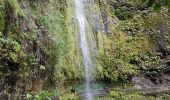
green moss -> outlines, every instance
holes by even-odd
[[[5,9],[5,4],[9,3],[8,4],[14,9],[14,12],[15,16],[26,17],[18,2],[17,0],[0,0],[0,11],[6,10]]]
[[[0,7],[0,32],[2,32],[4,27],[4,23],[5,23],[4,18],[5,16],[4,8],[2,8],[2,11]],[[2,33],[0,33],[1,35]],[[0,5],[1,6],[1,5]],[[2,6],[3,7],[3,6]]]
[[[105,51],[107,52],[103,55],[100,55],[101,57],[100,61],[102,66],[103,66],[103,75],[109,79],[110,79],[115,82],[116,81],[122,80],[126,80],[127,77],[136,74],[136,72],[137,66],[130,62],[134,59],[134,58],[139,57],[147,52],[148,52],[149,48],[148,47],[148,41],[146,37],[141,35],[143,37],[136,37],[138,36],[131,37],[133,36],[128,36],[124,33],[117,33],[117,36],[113,36],[114,38],[111,43],[114,43],[114,48],[108,50],[110,51]]]
[[[133,100],[131,99],[136,100],[140,100],[138,99],[147,100],[155,100],[157,99],[151,96],[145,96],[138,93],[133,93],[127,94],[123,92],[115,91],[111,91],[110,94],[111,97],[113,97],[113,99],[120,100]]]
[[[63,95],[59,98],[62,100],[80,100],[77,96],[76,94],[72,93],[67,93]]]
[[[19,52],[21,48],[21,47],[18,43],[17,41],[16,43],[16,41],[9,38],[7,39],[5,39],[1,37],[0,40],[0,45],[1,43],[0,47],[1,57],[5,58],[9,60],[11,60],[15,62],[16,62],[18,57],[17,57]]]
[[[27,93],[25,99],[27,100],[31,100],[29,99],[33,100],[31,99],[38,100],[49,100],[51,96],[52,97],[55,97],[53,96],[58,97],[59,97],[59,95],[57,91],[56,90],[53,90],[49,91],[41,91],[38,93],[34,95],[31,94],[33,93]]]
[[[123,7],[115,10],[115,14],[113,15],[117,16],[120,20],[125,20],[131,18],[133,18],[134,13],[133,15],[134,11],[130,10],[129,8]]]
[[[126,81],[128,77],[137,74],[137,69],[149,70],[150,69],[158,70],[163,68],[164,67],[163,63],[163,59],[162,61],[159,55],[158,57],[155,52],[158,48],[162,49],[166,52],[170,51],[169,50],[169,35],[167,31],[169,26],[168,21],[169,23],[167,12],[168,11],[166,8],[162,8],[161,12],[149,12],[148,8],[146,11],[136,11],[133,16],[133,17],[129,19],[127,18],[123,18],[127,20],[122,21],[116,26],[112,28],[110,29],[112,29],[116,28],[111,36],[104,35],[100,33],[98,35],[99,51],[99,55],[100,65],[103,67],[98,67],[99,73],[100,73],[99,77],[101,78],[108,79],[114,82],[118,81],[123,82],[121,81]],[[109,12],[111,12],[116,13],[122,10],[126,12],[127,11],[131,11],[135,10],[132,8],[136,5],[129,5],[126,3],[120,3],[120,5],[114,5],[119,7]],[[127,17],[123,12],[118,13],[122,16]],[[130,8],[126,8],[126,6],[130,6]],[[161,40],[163,44],[159,44]],[[160,29],[162,33],[160,35]],[[161,46],[160,45],[164,47],[160,48]]]
[[[11,5],[15,12],[15,16],[23,16],[21,17],[25,16],[25,15],[22,9],[21,9],[19,4],[17,0],[7,0],[9,1],[4,0],[4,2],[9,3]]]
[[[142,20],[146,23],[144,23],[145,31],[150,37],[156,48],[157,49],[161,49],[163,53],[164,52],[169,53],[170,51],[170,47],[169,49],[170,45],[169,38],[170,36],[169,31],[170,23],[169,25],[170,21],[169,20],[170,18],[168,14],[168,9],[166,7],[162,7],[161,11],[159,12],[154,12],[150,14]]]

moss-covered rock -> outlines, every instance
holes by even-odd
[[[115,91],[111,91],[110,94],[111,97],[113,97],[113,99],[120,100],[131,100],[133,97],[133,100],[141,100],[139,99],[146,100],[156,100],[156,98],[151,96],[145,96],[138,93],[133,93],[127,94],[123,92]]]

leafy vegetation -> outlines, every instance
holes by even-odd
[[[116,91],[112,91],[111,93],[110,91],[110,94],[114,99],[119,100],[131,100],[133,97],[133,100],[140,100],[138,99],[147,100],[155,100],[157,99],[151,96],[144,96],[138,93],[131,93],[127,94],[123,92]]]
[[[147,2],[148,6],[153,6],[154,4],[154,7],[158,8],[165,5],[169,7],[170,7],[170,1],[168,0],[158,0],[160,1],[152,0],[142,0],[142,2]]]
[[[33,95],[30,93],[26,94],[26,98],[24,99],[29,100],[33,100],[31,99],[38,100],[51,100],[50,96],[51,97],[55,97],[53,96],[58,97],[59,97],[57,92],[55,91],[42,91],[36,94],[37,95]]]
[[[119,24],[112,26],[113,28],[108,27],[113,34],[111,36],[103,36],[99,34],[98,36],[99,48],[99,53],[100,65],[103,67],[99,67],[99,72],[101,72],[99,76],[104,79],[108,79],[113,82],[118,82],[116,81],[122,82],[127,81],[129,77],[133,76],[137,74],[137,70],[146,70],[146,74],[148,70],[159,70],[164,68],[165,67],[163,59],[161,59],[161,55],[157,55],[157,50],[161,50],[159,51],[168,54],[169,50],[167,48],[169,44],[164,37],[169,38],[169,33],[165,31],[169,29],[167,23],[169,18],[166,18],[169,16],[167,11],[169,10],[165,7],[162,7],[160,12],[155,12],[151,9],[146,7],[147,6],[137,5],[136,7],[136,4],[129,1],[130,2],[125,1],[119,2],[114,1],[110,3],[111,2],[108,3],[112,17],[108,14],[107,18],[113,17],[111,18],[118,17],[120,21],[121,20]],[[161,26],[164,31],[160,31],[159,25]],[[106,39],[104,40],[104,42],[102,38]],[[162,17],[158,16],[161,15]],[[162,34],[157,33],[159,32]],[[104,46],[101,45],[104,44]],[[157,31],[152,31],[155,30]],[[160,45],[158,44],[161,43]]]

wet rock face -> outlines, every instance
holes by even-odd
[[[162,52],[164,56],[166,56],[170,55],[170,47],[169,49],[170,44],[168,42],[167,38],[169,38],[170,34],[168,33],[169,27],[168,29],[168,25],[165,25],[161,23],[161,24],[154,26],[156,27],[151,30],[155,33],[157,43],[158,45],[158,49],[159,47],[160,52]]]
[[[94,14],[90,14],[89,18],[91,22],[93,25],[95,31],[103,31],[104,29],[104,28],[101,22],[100,21],[101,18],[100,18],[99,14],[95,13]]]
[[[139,74],[138,76],[132,77],[131,81],[134,85],[134,87],[139,89],[144,88],[150,88],[164,86],[162,87],[170,86],[170,59],[169,61],[170,57],[169,56],[165,58],[164,57],[164,62],[162,62],[166,65],[165,66],[163,69],[159,70],[152,70],[144,71],[143,74]]]
[[[160,77],[159,78],[165,86],[170,86],[170,73],[168,72],[166,73]]]
[[[164,73],[164,74],[157,77],[152,77],[150,78],[151,80],[155,85],[156,86],[170,86],[170,73],[168,72]]]
[[[170,73],[168,72],[164,73],[162,75],[154,76],[137,76],[132,78],[132,83],[133,83],[135,88],[139,89],[146,88],[161,87],[162,86],[163,87],[170,86]]]
[[[152,83],[150,79],[146,79],[145,77],[133,77],[132,80],[133,84],[134,82],[134,87],[139,89],[144,88],[150,88],[154,86],[153,81]]]

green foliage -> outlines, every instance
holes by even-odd
[[[45,29],[45,33],[50,37],[50,44],[46,45],[43,44],[43,41],[41,41],[41,50],[42,50],[48,55],[48,59],[46,59],[48,63],[47,66],[51,67],[45,69],[47,70],[51,68],[53,69],[51,76],[50,76],[54,83],[55,81],[60,82],[65,82],[65,80],[69,80],[74,79],[74,74],[72,58],[66,56],[70,55],[68,53],[70,52],[69,48],[72,44],[70,43],[67,27],[65,23],[66,12],[64,7],[66,2],[60,1],[63,3],[61,4],[60,5],[59,1],[46,1],[44,4],[45,8],[46,7],[45,9],[41,9],[41,8],[36,1],[34,3],[31,8],[35,15],[36,23],[44,32]],[[45,10],[46,9],[46,10],[45,14],[42,14],[42,10]],[[64,9],[61,11],[57,9],[59,9]]]
[[[118,19],[122,21],[127,20],[133,19],[135,15],[137,15],[144,11],[146,12],[148,10],[141,5],[137,5],[136,3],[131,2],[131,0],[127,1],[129,0],[123,0],[120,2],[116,1],[112,1],[111,7],[112,6],[111,12],[114,18],[115,16],[119,18]],[[140,7],[137,7],[138,6]]]
[[[100,78],[103,78],[108,79],[114,82],[121,81],[119,82],[126,81],[129,76],[135,75],[138,68],[145,69],[143,70],[156,69],[161,69],[165,66],[163,66],[163,62],[160,57],[155,54],[154,54],[156,49],[157,43],[161,41],[164,45],[162,45],[166,52],[170,49],[166,48],[169,47],[166,38],[169,39],[169,35],[167,31],[169,26],[168,21],[169,23],[169,19],[167,11],[169,11],[165,8],[161,8],[161,12],[153,12],[147,9],[143,11],[138,11],[134,10],[135,5],[128,5],[128,3],[124,1],[118,4],[120,4],[119,6],[117,3],[113,3],[115,10],[112,10],[113,13],[122,9],[124,9],[128,11],[136,11],[130,19],[126,18],[120,22],[118,26],[116,26],[116,30],[117,30],[114,35],[110,38],[106,37],[101,37],[105,39],[102,42],[99,36],[99,43],[101,43],[105,44],[104,46],[99,48],[100,53],[99,57],[101,66],[100,70],[101,74]],[[162,32],[160,32],[161,29],[157,26],[162,26],[162,30],[163,28]],[[124,16],[124,13],[120,12],[120,16]],[[166,42],[162,42],[162,41],[166,40]],[[154,32],[150,30],[155,30]],[[154,35],[149,35],[149,34],[153,34]],[[157,33],[159,32],[161,33],[162,34]],[[155,37],[157,38],[152,38]]]
[[[113,15],[116,15],[120,20],[124,20],[128,19],[133,18],[135,12],[130,8],[125,6],[121,7],[114,7],[116,8],[114,12],[115,14]]]
[[[67,93],[63,95],[59,98],[62,100],[80,100],[76,94],[72,93]]]
[[[162,96],[159,97],[163,100],[169,100],[170,98],[170,94],[168,93],[167,94],[163,94]]]
[[[163,65],[163,61],[161,60],[159,56],[151,55],[152,54],[147,54],[145,55],[143,56],[145,57],[141,57],[143,60],[142,64],[141,62],[141,67],[144,69],[160,69],[164,67]],[[138,61],[139,61],[139,60],[138,59]]]
[[[5,16],[4,8],[2,8],[2,11],[0,6],[0,32],[2,32],[4,27],[4,23],[5,23],[4,18]],[[0,5],[1,6],[1,5]],[[3,6],[2,6],[3,7]],[[1,33],[0,33],[1,34]]]
[[[115,28],[118,30],[122,30],[120,31],[127,32],[125,33],[129,36],[134,36],[139,37],[143,35],[146,35],[141,33],[142,32],[143,32],[144,28],[143,24],[144,26],[144,21],[143,21],[141,16],[145,14],[140,13],[142,14],[134,15],[133,19],[120,22],[120,24]]]
[[[120,100],[133,100],[131,99],[136,100],[141,100],[139,99],[146,100],[155,100],[157,99],[151,96],[144,96],[138,93],[135,93],[127,94],[123,92],[117,91],[111,91],[110,94],[111,97],[113,97],[113,99]]]
[[[9,3],[11,5],[15,12],[14,11],[15,15],[16,16],[20,16],[25,17],[25,15],[21,8],[20,7],[20,6],[17,0],[2,0],[6,3]]]
[[[41,16],[36,16],[38,17],[38,21],[40,25],[44,26],[46,29],[50,30],[51,25],[50,27],[51,22],[50,21],[50,17],[49,16],[39,15]]]
[[[148,7],[149,6],[153,6],[157,9],[161,7],[162,6],[166,6],[170,7],[170,1],[168,0],[157,0],[159,1],[155,0],[142,0],[142,2],[147,2]]]
[[[5,39],[1,37],[0,40],[0,55],[2,60],[2,58],[5,59],[3,58],[14,61],[15,62],[16,62],[18,57],[17,56],[21,48],[21,47],[18,43],[17,41],[16,43],[16,41],[9,38]]]
[[[31,93],[27,93],[26,96],[26,100],[51,100],[50,97],[55,96],[57,97],[59,95],[56,90],[52,91],[42,91],[36,94],[37,95],[32,95]]]
[[[136,69],[137,69],[135,65],[131,63],[131,60],[135,59],[133,58],[144,54],[144,53],[148,51],[148,43],[146,38],[142,37],[138,38],[140,37],[135,36],[135,37],[124,35],[124,33],[120,33],[114,41],[115,41],[114,48],[108,51],[107,52],[106,54],[101,56],[100,60],[101,64],[103,67],[103,75],[107,78],[112,80],[113,82],[118,81],[124,81],[126,80],[128,76],[135,75],[136,73]]]
[[[50,32],[53,37],[52,38],[53,42],[49,48],[50,56],[49,63],[53,63],[55,68],[54,69],[54,73],[52,73],[52,78],[55,82],[56,81],[63,83],[69,81],[67,80],[72,80],[72,81],[76,79],[77,78],[81,77],[81,71],[78,69],[74,70],[76,66],[74,63],[74,55],[75,54],[69,53],[73,51],[71,50],[73,43],[72,45],[71,38],[73,38],[69,35],[73,33],[68,33],[66,22],[66,12],[65,10],[57,11],[55,10],[59,8],[53,8],[53,10],[49,9],[52,10],[46,15],[48,16],[42,16],[45,17],[42,21],[40,21],[44,27],[47,27],[49,32]],[[64,6],[64,4],[67,2],[60,1],[63,3],[59,6],[59,5],[55,5],[60,7],[62,8],[60,9],[65,9]],[[58,1],[55,1],[56,3],[57,4]],[[79,73],[78,74],[78,75],[75,74]],[[49,29],[48,27],[49,25]]]
[[[143,25],[145,29],[144,31],[152,38],[151,40],[155,45],[156,48],[158,48],[167,53],[170,52],[170,32],[169,34],[170,28],[169,29],[170,25],[170,20],[169,20],[170,18],[168,14],[168,9],[165,7],[161,7],[163,8],[159,11],[161,12],[155,12],[151,13],[146,17],[143,19],[144,23],[144,25]]]
[[[118,26],[117,29],[121,30],[127,33],[127,35],[131,36],[133,38],[144,39],[144,41],[149,41],[148,43],[144,43],[144,44],[148,44],[148,46],[149,47],[143,45],[143,48],[140,48],[141,50],[146,51],[147,49],[148,48],[149,52],[142,55],[141,54],[137,56],[132,57],[131,60],[131,61],[135,60],[134,61],[139,64],[137,65],[143,69],[157,69],[164,67],[163,64],[163,63],[159,56],[156,56],[154,49],[160,47],[157,47],[157,43],[163,40],[165,40],[166,41],[161,43],[164,45],[164,49],[165,49],[167,53],[168,49],[168,44],[167,40],[169,37],[169,33],[167,32],[169,29],[169,24],[166,22],[169,22],[169,18],[167,14],[167,8],[163,8],[162,7],[161,12],[152,12],[146,16],[141,15],[137,15],[131,20],[121,22]],[[134,42],[137,40],[133,40]],[[146,50],[144,50],[145,48]]]
[[[13,86],[15,85],[20,74],[20,68],[21,70],[20,61],[21,45],[15,40],[11,38],[5,38],[1,36],[0,37],[0,73],[1,79],[0,86],[2,86],[5,88],[1,88],[0,92],[3,93],[4,91],[8,91],[3,94],[9,94],[10,96],[9,91],[11,94],[10,90],[11,91]]]
[[[52,39],[54,40],[52,45],[53,45],[51,49],[49,49],[53,51],[51,52],[52,55],[53,56],[55,56],[55,70],[53,74],[53,78],[54,80],[59,79],[59,80],[62,79],[64,80],[60,82],[62,82],[66,79],[69,79],[73,77],[71,76],[75,74],[71,73],[73,72],[71,67],[70,64],[67,63],[67,59],[66,56],[69,50],[68,49],[68,45],[69,47],[70,43],[68,43],[67,29],[64,27],[66,27],[64,21],[64,17],[63,17],[64,15],[60,12],[56,12],[51,19],[51,22],[53,23],[50,24],[49,31],[53,33],[54,38]],[[52,60],[54,63],[54,58]],[[54,53],[55,54],[52,54],[52,52]],[[55,18],[54,16],[55,14]]]

